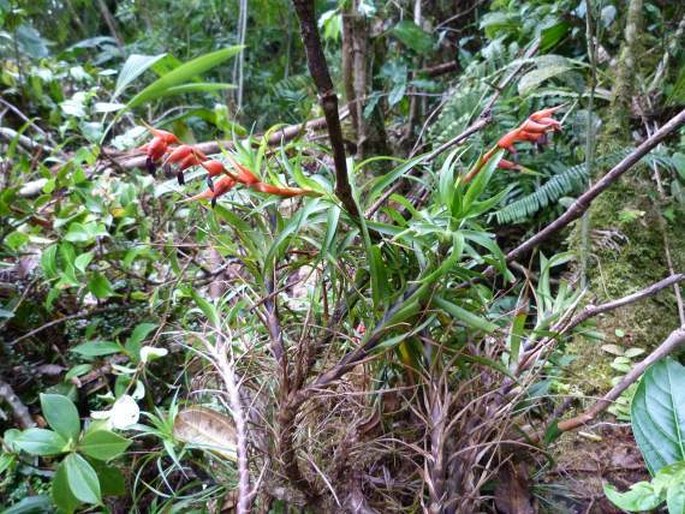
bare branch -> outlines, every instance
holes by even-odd
[[[664,342],[647,357],[643,360],[634,366],[630,372],[624,376],[622,380],[603,397],[595,403],[592,407],[582,414],[559,423],[558,428],[562,431],[568,431],[573,430],[591,421],[598,415],[610,406],[624,391],[638,380],[648,367],[660,360],[672,352],[685,341],[685,328],[680,328],[673,331]]]
[[[301,33],[305,48],[309,70],[318,90],[320,104],[324,111],[335,164],[336,178],[336,194],[347,211],[355,218],[359,218],[360,214],[357,205],[353,198],[347,171],[345,151],[340,121],[338,111],[338,99],[332,82],[319,36],[315,12],[315,0],[292,0],[300,23]]]
[[[4,381],[0,380],[0,399],[4,400],[9,406],[13,413],[15,418],[23,429],[29,428],[35,426],[35,423],[31,417],[28,408],[24,405],[19,397],[15,393],[11,385]]]
[[[574,328],[588,319],[595,316],[655,295],[662,290],[685,279],[685,274],[680,273],[670,276],[639,291],[619,299],[602,304],[597,306],[591,305],[586,306],[582,312],[571,320],[565,329],[569,330]]]

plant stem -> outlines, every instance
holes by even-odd
[[[338,109],[338,99],[330,75],[318,32],[316,21],[314,0],[292,0],[300,23],[301,34],[305,48],[309,70],[319,93],[319,100],[325,116],[335,164],[336,182],[335,192],[345,208],[354,218],[359,218],[360,214],[356,203],[353,198],[346,165],[346,158]]]

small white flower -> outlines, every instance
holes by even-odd
[[[115,401],[111,409],[106,411],[91,411],[91,418],[95,420],[107,419],[107,428],[123,430],[138,422],[140,415],[140,410],[136,402],[132,396],[128,395],[124,395]]]
[[[109,420],[113,428],[120,429],[125,429],[138,422],[140,415],[140,410],[135,400],[129,395],[124,395],[115,402],[111,410],[111,414]]]
[[[153,360],[166,356],[168,353],[168,349],[164,348],[160,348],[149,346],[143,346],[140,350],[140,358],[142,363],[146,363]]]

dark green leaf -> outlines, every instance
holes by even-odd
[[[489,333],[495,331],[498,327],[493,323],[484,318],[477,315],[449,301],[437,297],[433,300],[437,307],[441,308],[449,314],[469,327]]]
[[[664,359],[648,369],[641,380],[634,397],[631,408],[631,423],[634,435],[649,470],[653,475],[665,466],[685,459],[685,439],[682,432],[685,422],[685,368],[673,359]]]
[[[14,444],[22,450],[30,454],[44,456],[55,455],[65,452],[67,445],[67,441],[59,434],[51,430],[36,428],[29,428],[21,433],[16,439]]]
[[[126,486],[125,479],[121,471],[117,468],[101,461],[91,460],[90,463],[93,467],[98,477],[101,489],[102,496],[123,496],[126,492]]]
[[[65,439],[68,440],[77,438],[80,432],[80,421],[77,409],[73,402],[65,396],[54,394],[41,394],[40,399],[42,412],[51,428]]]
[[[94,469],[82,456],[73,453],[68,455],[64,460],[67,480],[70,490],[77,499],[85,503],[93,504],[97,504],[101,503],[101,492],[98,478]]]
[[[88,290],[99,299],[105,299],[113,295],[114,293],[112,286],[108,279],[102,274],[98,272],[89,280],[88,285]]]
[[[131,443],[129,440],[119,435],[107,430],[92,430],[85,434],[78,445],[78,449],[81,453],[98,460],[106,461],[114,458],[122,454]]]
[[[426,53],[432,50],[434,41],[432,37],[413,22],[409,20],[401,20],[392,30],[392,34],[408,47],[418,53]]]

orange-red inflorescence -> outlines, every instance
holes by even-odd
[[[191,167],[201,165],[208,173],[207,182],[208,186],[207,190],[191,198],[191,200],[208,199],[214,205],[219,197],[227,193],[238,183],[264,193],[287,197],[311,194],[309,190],[298,188],[280,187],[264,183],[250,170],[237,162],[230,154],[226,154],[233,170],[229,171],[221,161],[210,159],[201,151],[192,145],[182,144],[178,138],[171,132],[157,129],[146,125],[154,138],[140,149],[146,153],[146,167],[152,174],[156,169],[157,164],[166,156],[162,163],[164,170],[168,173],[175,167],[178,181],[182,186],[185,182],[184,171]],[[215,183],[213,178],[221,176]]]
[[[561,123],[553,118],[552,115],[563,106],[550,107],[533,113],[518,127],[507,133],[499,139],[495,146],[483,155],[477,163],[463,179],[464,184],[470,182],[499,149],[503,149],[511,153],[516,157],[516,152],[515,143],[522,142],[531,142],[538,145],[543,145],[547,143],[549,133],[556,131],[561,130]],[[510,161],[503,159],[498,163],[498,168],[519,171],[524,168]]]

